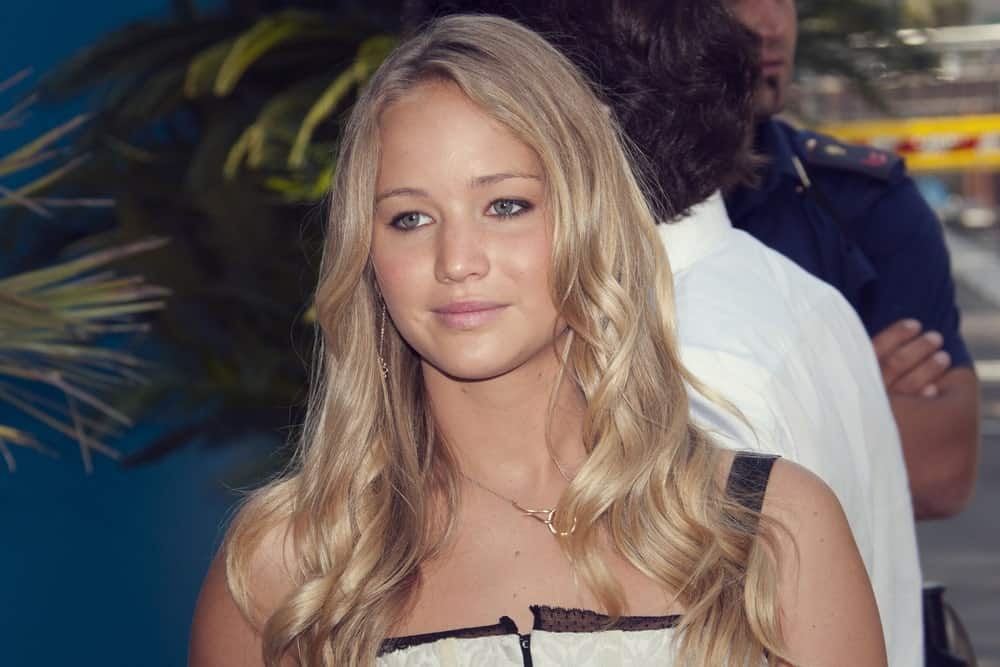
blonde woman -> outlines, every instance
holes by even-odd
[[[609,114],[569,63],[538,36],[503,18],[457,16],[439,21],[396,49],[358,101],[344,132],[330,203],[325,259],[316,301],[322,335],[316,381],[296,464],[286,475],[253,494],[241,511],[206,579],[195,617],[190,658],[194,667],[240,665],[721,665],[726,664],[885,665],[884,646],[870,585],[838,502],[824,484],[791,463],[721,451],[692,425],[673,333],[669,270],[647,206]]]

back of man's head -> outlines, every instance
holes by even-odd
[[[655,184],[658,191],[648,193],[663,220],[672,219],[708,197],[713,192],[751,179],[754,163],[751,153],[753,94],[756,77],[757,39],[730,16],[719,0],[603,0],[583,3],[578,0],[405,0],[403,23],[411,31],[440,16],[459,13],[490,13],[516,20],[546,37],[554,45],[562,50],[593,82],[595,91],[613,110],[627,138],[640,152],[645,179]]]

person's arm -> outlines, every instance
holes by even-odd
[[[198,599],[192,628],[188,661],[189,667],[252,667],[264,665],[259,634],[240,610],[233,599],[226,582],[224,560],[220,551],[210,567]]]
[[[253,583],[252,600],[254,608],[253,619],[248,619],[236,603],[227,583],[224,548],[219,550],[208,572],[198,599],[194,616],[189,647],[188,667],[264,667],[261,632],[264,622],[283,602],[294,588],[287,564],[293,561],[283,530],[273,529],[265,535],[252,558],[249,580]],[[289,655],[281,661],[282,667],[298,664]]]
[[[779,575],[779,603],[784,644],[789,661],[781,665],[880,667],[888,664],[879,615],[872,589],[843,511],[833,492],[817,477],[800,466],[779,459],[775,464],[765,497],[763,513],[776,519],[783,528],[776,531],[776,553]]]
[[[951,367],[951,354],[941,349],[944,339],[938,331],[923,331],[922,324],[916,319],[903,319],[889,326],[872,338],[884,385],[888,393],[915,396],[934,397],[938,392],[937,382]]]
[[[979,391],[970,355],[961,335],[949,257],[939,223],[909,178],[899,175],[861,219],[860,240],[880,279],[864,319],[871,332],[896,423],[901,435],[915,513],[919,520],[954,516],[966,506],[973,489],[978,458]]]
[[[967,367],[951,368],[951,355],[941,348],[944,339],[937,331],[923,332],[919,321],[906,318],[888,327],[872,339],[882,375],[902,441],[915,514],[918,519],[947,518],[960,512],[967,504],[974,488],[978,460],[979,388],[974,371]]]
[[[979,389],[977,377],[970,367],[951,368],[935,382],[937,392],[932,396],[916,396],[889,391],[890,403],[901,435],[916,519],[939,519],[954,516],[963,510],[971,497],[975,482],[979,451]]]

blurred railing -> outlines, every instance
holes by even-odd
[[[818,129],[846,142],[871,146],[897,153],[906,158],[908,168],[915,172],[933,172],[1000,167],[1000,114],[956,115],[930,117],[890,119],[824,124]]]

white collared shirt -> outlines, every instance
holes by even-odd
[[[720,193],[715,194],[679,221],[657,226],[673,269],[679,342],[682,360],[697,379],[735,405],[754,429],[692,390],[692,412],[697,422],[714,433],[721,445],[780,454],[817,474],[834,490],[843,507],[870,576],[880,612],[891,667],[907,667],[923,665],[921,581],[913,515],[901,445],[871,342],[853,309],[836,290],[745,233],[732,227]]]

